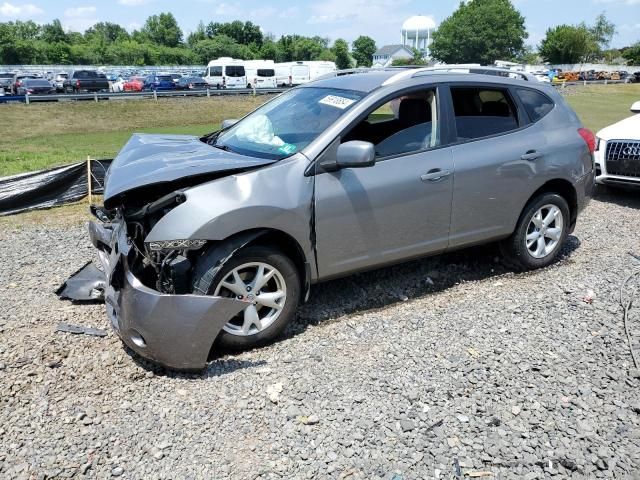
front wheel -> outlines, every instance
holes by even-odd
[[[555,261],[567,237],[570,223],[570,214],[568,204],[562,196],[554,193],[546,193],[534,198],[525,208],[518,222],[516,229],[512,235],[501,243],[501,249],[507,261],[519,269],[528,270],[546,267]]]
[[[214,259],[205,254],[194,274],[194,291],[206,292],[210,295],[234,298],[246,302],[246,307],[223,327],[218,339],[220,346],[232,349],[243,349],[257,347],[271,342],[279,336],[294,316],[299,302],[301,288],[299,274],[293,262],[279,250],[264,246],[250,246],[239,250],[214,276],[210,275],[216,267]]]

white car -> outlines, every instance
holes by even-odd
[[[123,78],[119,77],[117,80],[111,83],[110,88],[111,92],[116,92],[114,93],[123,92],[124,90],[124,83],[127,81]]]
[[[602,129],[597,134],[595,157],[596,167],[596,183],[611,185],[635,185],[640,186],[640,100],[631,106],[631,111],[634,115]]]

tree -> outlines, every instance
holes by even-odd
[[[100,42],[108,44],[121,40],[125,40],[129,39],[129,34],[123,27],[117,24],[109,22],[99,22],[94,25],[85,31],[84,37],[87,42]]]
[[[574,64],[582,61],[595,49],[594,38],[587,27],[583,25],[576,26],[566,25],[560,25],[553,28],[549,28],[539,47],[539,53],[545,61],[554,64]]]
[[[640,65],[640,42],[636,42],[636,43],[629,47],[625,48],[622,54],[623,58],[627,61],[629,65],[635,66]]]
[[[61,24],[60,20],[55,19],[49,24],[45,24],[42,28],[41,38],[44,42],[49,43],[56,43],[67,42],[67,37]]]
[[[433,34],[430,50],[433,57],[448,63],[472,63],[491,64],[498,59],[510,60],[515,58],[523,51],[524,41],[528,36],[524,24],[524,17],[515,9],[510,0],[474,0],[465,3],[461,2],[459,7],[451,16],[444,20]]]
[[[191,46],[195,45],[198,42],[207,39],[206,28],[203,22],[200,21],[195,31],[191,32],[188,36],[187,43]]]
[[[183,34],[173,14],[169,13],[160,13],[162,14],[149,16],[140,32],[150,41],[155,44],[170,47],[176,47],[182,42]]]
[[[357,63],[357,66],[363,66],[370,67],[372,64],[372,59],[373,55],[377,49],[375,41],[371,37],[365,36],[359,36],[352,44],[352,48],[353,56]]]
[[[336,58],[335,61],[337,69],[346,69],[351,67],[351,58],[349,54],[348,45],[346,41],[342,39],[337,39],[334,43],[332,50]]]
[[[193,47],[193,50],[200,63],[206,64],[213,59],[216,59],[220,57],[231,57],[240,58],[240,45],[233,39],[225,35],[217,35],[213,38],[204,40],[196,43]]]

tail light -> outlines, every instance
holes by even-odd
[[[578,128],[578,132],[583,139],[587,145],[590,153],[593,154],[596,149],[596,138],[594,134],[589,129],[583,128]]]
[[[226,77],[223,76],[222,79],[222,85],[225,86],[226,86]]]
[[[191,82],[189,85],[188,83],[188,88],[191,89],[195,88],[194,87],[194,86]]]
[[[292,85],[292,77],[290,74],[289,79],[289,85]]]
[[[76,80],[76,87],[77,87],[79,88],[81,83],[80,80]]]

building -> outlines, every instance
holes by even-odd
[[[391,66],[394,59],[410,59],[414,56],[411,48],[400,44],[394,45],[386,45],[377,50],[373,55],[373,68],[381,68]]]

